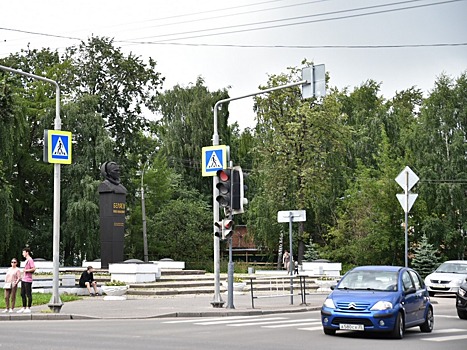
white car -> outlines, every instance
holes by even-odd
[[[451,260],[443,263],[432,273],[425,278],[425,283],[430,296],[434,296],[436,294],[453,294],[457,293],[461,284],[467,281],[467,260]]]

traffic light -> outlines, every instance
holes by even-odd
[[[244,184],[244,177],[243,172],[240,166],[235,166],[232,170],[232,214],[239,214],[244,213],[244,207],[249,201],[244,197],[244,193],[247,187]]]
[[[231,169],[225,169],[221,170],[218,170],[216,173],[219,179],[219,181],[216,186],[218,190],[218,195],[216,199],[219,204],[225,211],[229,211],[231,206]]]
[[[227,219],[223,219],[222,222],[222,239],[225,240],[229,238],[233,235],[234,224],[233,220]]]
[[[223,225],[222,221],[218,221],[214,223],[215,228],[214,231],[214,235],[219,238],[222,239],[222,233]]]

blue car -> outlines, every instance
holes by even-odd
[[[391,266],[361,266],[353,269],[345,274],[326,299],[321,310],[321,317],[324,334],[334,335],[337,330],[383,332],[387,333],[393,338],[402,339],[407,328],[418,326],[422,332],[432,332],[434,324],[434,318],[433,309],[428,292],[423,280],[417,272],[410,268]]]

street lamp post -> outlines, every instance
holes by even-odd
[[[213,127],[212,146],[219,146],[218,121],[218,109],[221,104],[270,92],[304,84],[309,83],[309,81],[305,79],[300,81],[270,88],[245,95],[221,100],[217,101],[213,109]],[[219,308],[223,307],[224,302],[221,297],[220,292],[220,238],[214,234],[213,236],[214,264],[214,297],[210,304],[215,308]],[[214,229],[215,223],[219,221],[219,204],[216,199],[218,192],[217,188],[218,178],[217,176],[213,176],[213,227]],[[233,291],[228,291],[229,293],[233,293]]]
[[[54,163],[54,178],[53,185],[54,183],[53,196],[53,286],[51,299],[48,305],[51,310],[56,313],[59,313],[63,304],[60,298],[59,291],[59,256],[60,234],[60,189],[61,169],[60,164]],[[56,89],[56,115],[54,121],[54,126],[55,130],[61,130],[60,105],[60,89],[58,83],[55,81],[50,79],[0,65],[0,70],[7,71],[16,74],[27,76],[31,78],[43,81],[54,85]]]
[[[144,174],[147,163],[147,161],[146,161],[143,166],[142,172],[141,175],[141,195],[142,215],[143,237],[143,244],[144,258],[144,262],[148,262],[148,251],[147,236],[146,215],[145,207],[144,186]]]

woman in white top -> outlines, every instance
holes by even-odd
[[[12,313],[15,307],[17,287],[19,282],[21,279],[21,272],[17,265],[18,265],[18,260],[15,258],[11,258],[11,267],[7,271],[5,277],[4,295],[6,308],[3,312],[4,313],[8,312]]]

